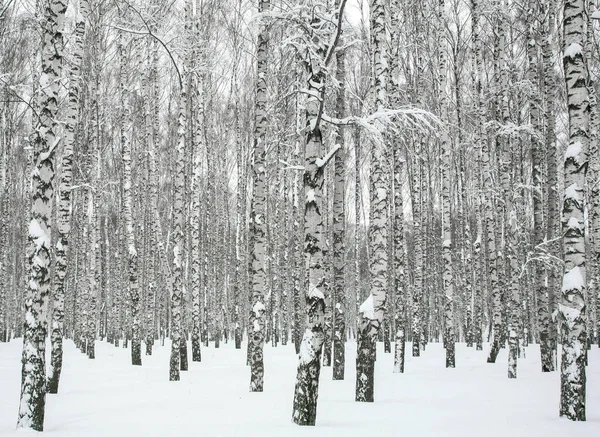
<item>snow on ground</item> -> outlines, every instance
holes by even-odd
[[[326,437],[448,436],[467,437],[597,437],[600,433],[600,350],[593,346],[589,358],[587,396],[587,422],[574,423],[558,417],[559,372],[541,374],[538,346],[527,347],[527,358],[518,361],[518,380],[507,380],[507,351],[502,350],[495,365],[486,363],[487,351],[479,352],[458,343],[456,353],[457,369],[444,368],[444,352],[440,344],[430,344],[420,358],[407,357],[406,374],[392,374],[392,355],[379,350],[376,371],[375,403],[367,404],[354,402],[355,342],[347,343],[346,381],[332,381],[332,368],[322,368],[316,427],[297,427],[291,420],[296,361],[293,346],[265,348],[265,393],[249,393],[249,369],[245,365],[245,349],[235,350],[231,342],[220,349],[202,348],[202,363],[190,363],[190,370],[182,373],[181,382],[168,382],[169,345],[155,347],[155,355],[143,358],[143,367],[130,366],[130,351],[98,341],[95,360],[90,360],[78,351],[70,341],[66,341],[64,365],[59,395],[48,395],[44,435],[60,437],[171,437]],[[20,385],[20,367],[21,339],[0,344],[0,437],[12,437],[23,434],[15,431]]]

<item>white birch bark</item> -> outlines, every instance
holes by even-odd
[[[52,347],[51,362],[48,371],[48,393],[57,393],[62,369],[62,340],[64,333],[65,280],[67,271],[67,253],[71,228],[72,205],[71,192],[71,187],[73,180],[72,164],[75,141],[75,128],[78,116],[80,91],[80,70],[84,47],[85,24],[89,9],[88,0],[80,0],[75,32],[71,69],[69,73],[69,86],[65,134],[62,153],[61,172],[59,184],[59,195],[57,225],[58,236],[55,248],[55,263],[53,289],[53,297],[54,303],[52,315],[51,341]]]
[[[564,6],[563,61],[567,94],[567,103],[569,119],[569,144],[565,153],[564,168],[564,195],[562,225],[563,236],[564,270],[561,301],[560,305],[562,342],[560,414],[572,420],[586,421],[586,376],[585,361],[587,344],[586,331],[586,260],[584,206],[584,189],[587,166],[587,152],[589,133],[589,99],[587,87],[587,68],[583,54],[584,42],[585,0],[566,0]]]
[[[370,192],[370,219],[368,240],[369,244],[370,295],[361,307],[359,318],[357,349],[356,389],[355,400],[362,402],[374,402],[374,380],[375,348],[377,336],[383,321],[388,283],[388,237],[387,216],[389,187],[385,176],[387,156],[385,146],[374,144],[371,157]],[[385,109],[387,104],[386,85],[388,73],[386,46],[386,6],[383,0],[372,0],[370,4],[370,19],[374,53],[374,73],[375,103],[377,112]]]
[[[39,117],[35,126],[34,141],[34,159],[35,169],[32,174],[32,191],[31,220],[28,227],[29,251],[29,280],[25,305],[24,337],[23,342],[21,392],[17,424],[17,428],[30,428],[37,431],[43,431],[46,393],[45,345],[47,330],[45,313],[51,280],[50,267],[52,202],[54,193],[54,154],[60,140],[57,134],[58,97],[63,65],[63,39],[62,30],[67,4],[64,0],[51,0],[45,5],[41,49],[42,59],[41,74],[39,78],[38,111]]]
[[[267,286],[266,274],[265,270],[266,266],[266,193],[265,180],[266,176],[265,147],[267,124],[267,86],[266,82],[269,38],[267,22],[261,21],[257,44],[257,70],[255,127],[254,138],[254,161],[252,167],[254,174],[254,182],[251,209],[251,221],[252,243],[250,256],[252,265],[252,294],[248,332],[249,340],[249,353],[251,372],[250,391],[262,391],[264,383],[264,369],[263,356],[265,320],[265,293]],[[259,0],[258,7],[258,13],[268,12],[272,6],[269,0]]]

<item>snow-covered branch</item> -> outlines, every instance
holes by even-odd
[[[339,144],[335,144],[329,152],[322,158],[317,158],[316,163],[317,167],[321,168],[325,166],[333,157],[337,151],[341,149],[341,145]]]

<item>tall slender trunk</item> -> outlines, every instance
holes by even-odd
[[[171,337],[172,343],[171,348],[169,381],[180,381],[181,361],[181,343],[186,341],[182,328],[182,306],[184,283],[184,225],[185,160],[186,138],[186,111],[187,95],[186,84],[187,72],[184,68],[180,85],[180,99],[178,113],[178,124],[174,176],[174,203],[173,208],[174,220],[173,243],[173,288],[171,296]],[[186,10],[190,5],[186,0]]]
[[[193,147],[194,159],[192,172],[191,233],[192,244],[191,263],[192,324],[192,361],[197,362],[201,361],[201,321],[202,295],[201,272],[202,268],[201,225],[201,197],[202,193],[201,184],[203,166],[202,157],[206,146],[203,142],[205,121],[203,83],[201,73],[195,73],[192,78],[195,92],[190,96],[194,110],[192,115],[195,128],[193,134],[194,142]],[[196,63],[196,58],[204,59],[203,48],[200,43],[201,39],[200,6],[198,0],[196,0],[195,30],[194,28],[196,43],[193,47],[192,62]]]
[[[554,365],[549,335],[549,325],[550,321],[548,301],[548,289],[545,268],[542,262],[536,262],[534,271],[535,277],[535,288],[538,305],[537,311],[540,340],[541,364],[543,372],[554,371]],[[547,233],[543,226],[543,215],[544,211],[543,198],[543,146],[537,135],[531,135],[533,164],[532,173],[533,184],[534,232],[534,249],[538,252],[546,237]],[[537,14],[536,7],[537,1],[530,0],[527,16],[528,23],[527,32],[528,79],[533,84],[537,84],[537,77],[538,61],[535,22]],[[530,120],[534,132],[540,132],[539,119],[539,112],[540,102],[538,93],[535,90],[530,106]]]
[[[250,256],[252,265],[252,294],[249,324],[249,353],[251,370],[250,391],[263,392],[264,376],[263,351],[265,339],[264,331],[265,327],[265,293],[267,282],[265,269],[267,244],[266,225],[266,169],[265,169],[267,118],[266,106],[267,102],[267,89],[268,31],[266,21],[261,21],[257,45],[257,65],[256,104],[254,142],[254,161],[252,167],[254,174],[254,182],[251,210],[251,221],[252,243]],[[258,7],[258,13],[269,12],[271,4],[269,0],[259,0]]]
[[[55,262],[53,292],[54,307],[53,305],[51,338],[52,346],[51,361],[48,373],[48,393],[58,393],[63,357],[62,340],[64,333],[64,319],[65,281],[67,269],[67,253],[71,228],[72,204],[70,188],[73,180],[72,165],[75,141],[75,129],[77,122],[79,108],[80,86],[80,70],[84,47],[85,24],[89,9],[89,4],[87,0],[80,0],[78,18],[76,23],[73,56],[69,78],[70,85],[68,95],[68,101],[61,167],[61,175],[59,183],[59,195],[57,225],[58,236],[55,248]]]
[[[477,107],[477,124],[474,138],[476,159],[474,175],[476,192],[482,193],[481,171],[482,167],[482,142],[487,141],[484,128],[485,124],[485,111],[483,91],[483,72],[481,46],[479,35],[479,25],[480,13],[477,0],[472,0],[471,4],[472,24],[472,38],[474,49],[476,83],[475,88]],[[484,310],[483,301],[483,292],[486,287],[485,260],[483,240],[484,227],[482,218],[484,206],[480,196],[476,196],[475,205],[475,210],[477,226],[477,237],[473,245],[475,261],[474,278],[475,289],[474,294],[474,331],[476,350],[483,350],[483,314]]]
[[[335,49],[339,39],[346,0],[342,0],[337,4],[338,24],[331,31],[333,35],[329,47],[319,46],[315,53],[323,60],[323,66],[307,62],[308,74],[308,95],[305,107],[306,120],[305,129],[306,134],[303,184],[305,197],[304,222],[304,245],[305,265],[307,269],[307,283],[306,298],[307,323],[300,349],[294,395],[292,419],[296,424],[314,426],[316,422],[316,414],[322,350],[324,341],[325,317],[325,285],[326,279],[324,265],[323,216],[323,188],[325,167],[341,147],[337,143],[326,155],[322,155],[323,140],[320,124],[325,96],[326,77],[324,69],[331,60],[329,56]],[[308,24],[314,29],[326,25],[318,16],[314,16]]]
[[[404,212],[402,182],[402,162],[400,137],[396,135],[391,136],[393,156],[393,208],[394,212],[392,230],[394,282],[393,286],[395,294],[394,307],[395,342],[394,361],[393,373],[404,373],[405,351],[406,323],[404,315],[406,300],[405,265],[404,218]],[[390,29],[392,45],[392,52],[390,58],[390,71],[389,96],[391,107],[396,109],[400,104],[400,51],[400,38],[399,15],[401,11],[400,6],[400,0],[392,0],[390,11]]]
[[[587,166],[587,151],[589,135],[589,100],[587,86],[587,68],[583,54],[585,4],[584,0],[566,0],[564,7],[563,62],[567,95],[567,103],[569,119],[569,144],[565,153],[564,170],[565,190],[564,194],[562,227],[563,233],[564,273],[562,285],[562,297],[560,306],[562,343],[560,415],[572,420],[585,421],[586,378],[585,361],[587,343],[585,322],[586,318],[586,255],[585,246],[584,189]]]
[[[442,245],[443,267],[443,288],[445,296],[444,307],[444,318],[445,326],[444,343],[446,351],[446,367],[455,368],[455,344],[453,300],[452,243],[450,197],[451,176],[450,171],[452,159],[451,148],[452,147],[449,134],[449,128],[446,124],[441,130],[442,164],[441,174],[442,180]],[[447,80],[447,71],[445,46],[442,42],[438,47],[439,53],[439,76],[441,117],[442,123],[448,123],[448,102],[446,90]],[[440,41],[444,41],[442,30],[444,25],[445,7],[445,0],[439,0],[438,21],[438,28]]]
[[[57,136],[58,97],[63,64],[63,37],[62,32],[67,3],[61,0],[51,0],[45,6],[41,49],[42,59],[41,74],[39,80],[40,88],[38,96],[38,116],[34,136],[34,157],[35,169],[32,173],[32,189],[31,220],[28,227],[29,253],[29,277],[25,309],[24,333],[22,361],[21,396],[18,413],[17,428],[30,428],[37,431],[43,431],[46,393],[45,344],[47,332],[46,313],[47,299],[51,281],[50,271],[51,259],[51,237],[52,201],[54,193],[54,152],[60,140]]]
[[[356,385],[355,400],[362,402],[374,402],[374,375],[376,338],[383,321],[388,283],[388,236],[387,217],[389,189],[385,175],[387,156],[385,146],[375,143],[372,150],[370,182],[370,222],[368,238],[369,245],[370,295],[360,309],[357,346],[356,371]],[[386,17],[386,9],[385,2],[381,0],[372,0],[370,4],[370,13],[371,31],[374,45],[374,79],[376,100],[375,104],[378,111],[383,110],[387,105],[386,86],[387,76],[386,33],[385,27]]]
[[[324,290],[326,278],[323,263],[323,243],[322,239],[323,219],[321,214],[323,198],[322,193],[324,178],[324,166],[326,162],[322,157],[322,136],[318,122],[320,103],[318,96],[322,96],[325,84],[325,75],[321,72],[313,75],[308,82],[311,92],[306,103],[306,118],[307,136],[305,153],[304,190],[305,197],[304,228],[304,243],[305,264],[308,270],[308,289],[306,293],[307,325],[302,340],[299,357],[292,418],[295,423],[301,425],[314,425],[316,421],[316,411],[322,350],[324,341],[325,309],[325,299]]]
[[[334,164],[333,221],[333,300],[334,323],[333,344],[333,380],[344,380],[345,360],[345,346],[346,334],[345,315],[346,307],[345,266],[345,160],[346,153],[343,127],[338,127],[336,134],[336,144],[340,146],[340,151],[336,154]],[[340,85],[336,100],[336,116],[344,119],[346,111],[344,82],[346,77],[345,58],[345,53],[342,49],[336,53],[336,79]]]
[[[128,287],[131,309],[131,340],[132,344],[131,351],[132,365],[141,365],[140,310],[141,306],[138,283],[138,256],[135,244],[135,235],[133,217],[133,201],[132,184],[131,165],[130,118],[129,105],[128,101],[126,62],[122,32],[119,36],[120,76],[120,91],[122,112],[121,117],[121,138],[123,169],[123,203],[127,252]]]

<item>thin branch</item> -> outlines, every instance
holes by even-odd
[[[325,62],[324,64],[326,68],[330,63],[342,32],[342,24],[346,2],[348,0],[342,0],[339,7],[338,12],[338,17],[336,32],[332,41],[327,50],[327,53],[325,57]]]
[[[152,32],[151,27],[147,21],[143,16],[139,10],[134,7],[131,3],[126,0],[123,1],[136,13],[143,23],[147,30],[147,34],[153,38],[163,46],[167,53],[176,71],[178,78],[179,83],[181,90],[183,87],[183,82],[181,74],[177,64],[171,52],[165,43],[156,35]],[[139,34],[143,34],[138,31],[131,31],[127,29],[120,29],[120,30],[132,33]]]

